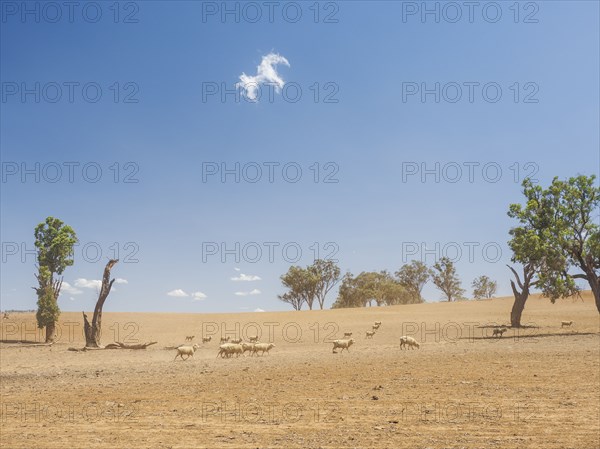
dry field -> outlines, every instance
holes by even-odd
[[[103,343],[159,341],[146,350],[117,350],[69,352],[68,347],[83,347],[81,313],[62,313],[59,340],[53,347],[15,347],[6,341],[19,339],[36,340],[33,314],[14,314],[2,324],[0,360],[1,426],[0,439],[2,448],[356,448],[545,448],[597,449],[600,444],[600,320],[589,293],[584,301],[562,300],[553,305],[546,299],[530,298],[522,320],[537,327],[508,331],[502,339],[491,338],[492,328],[482,326],[506,323],[512,302],[510,298],[481,301],[302,312],[223,314],[196,314],[104,313]],[[268,341],[270,328],[276,347],[265,357],[216,358],[218,340],[202,345],[190,361],[173,361],[176,352],[163,347],[182,344],[186,335],[194,335],[197,343],[203,331],[244,329],[249,335],[256,332],[251,322],[260,324],[263,341]],[[330,339],[335,330],[339,339],[345,331],[352,331],[357,343],[347,352],[332,354]],[[399,337],[405,332],[423,343],[420,350],[399,350]],[[377,319],[384,322],[372,341],[363,335]],[[573,328],[561,328],[560,320],[574,320]]]

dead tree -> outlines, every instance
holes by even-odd
[[[111,259],[105,267],[99,297],[96,304],[91,325],[89,323],[87,315],[83,311],[84,325],[84,330],[86,341],[86,347],[93,348],[99,348],[100,344],[101,328],[102,310],[104,303],[109,294],[115,279],[110,280],[110,273],[112,268],[118,261],[118,259]]]

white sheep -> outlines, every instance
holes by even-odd
[[[194,336],[186,336],[185,341],[191,341],[189,342],[194,341],[192,340],[196,337]]]
[[[575,322],[571,321],[562,321],[561,324],[561,328],[567,326],[565,327],[569,327]]]
[[[355,341],[354,339],[350,339],[348,340],[334,340],[333,343],[333,353],[337,353],[334,349],[340,348],[342,349],[341,353],[345,348],[349,353],[349,348]]]
[[[412,349],[414,349],[414,347],[419,348],[420,348],[420,346],[418,342],[412,337],[408,336],[402,336],[400,339],[400,347],[401,349],[406,345]]]
[[[236,338],[238,339],[233,339],[232,338],[231,343],[238,344],[242,343],[242,338]]]
[[[258,336],[254,335],[256,336],[249,336],[248,338],[249,342],[253,342],[254,343],[258,342]]]
[[[344,338],[350,338],[352,336],[352,332],[345,332],[344,334]]]
[[[252,351],[252,355],[257,354],[258,354],[259,350],[263,356],[266,351],[268,355],[270,350],[271,349],[276,346],[272,343],[257,343],[253,345]]]
[[[500,339],[503,335],[508,329],[504,327],[502,328],[498,328],[493,330],[493,332],[492,336],[498,336]]]
[[[230,338],[229,336],[225,337],[221,337],[220,341],[221,345],[222,343],[226,343],[229,342]]]
[[[177,349],[177,353],[175,357],[174,362],[179,356],[183,360],[187,360],[189,357],[193,357],[193,356],[195,352],[199,347],[196,343],[192,346],[180,346],[175,349]],[[184,355],[188,356],[184,359],[182,355]]]
[[[240,344],[226,343],[227,344],[220,345],[220,349],[218,354],[217,357],[219,356],[224,357],[230,357],[234,355],[235,353],[238,358],[240,354],[243,355],[243,349],[241,345]]]
[[[241,344],[243,352],[244,353],[247,351],[249,351],[251,354],[256,343],[249,343],[243,342]]]
[[[377,331],[379,329],[379,325],[373,325],[372,328],[373,331]]]
[[[212,340],[212,336],[208,336],[210,337],[203,337],[202,339],[202,343],[207,343],[211,341]]]
[[[376,331],[366,331],[366,337],[364,338],[372,338],[374,336],[375,332]]]
[[[375,320],[374,325],[379,327],[382,323],[380,322],[382,321],[376,321]]]

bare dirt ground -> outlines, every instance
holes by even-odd
[[[0,369],[1,417],[0,445],[4,448],[353,448],[558,448],[595,449],[600,447],[600,319],[589,293],[584,301],[567,299],[551,304],[549,300],[531,297],[522,320],[538,327],[510,330],[500,339],[491,338],[493,326],[507,323],[512,299],[500,299],[374,308],[299,312],[227,314],[162,314],[104,313],[102,343],[159,341],[145,351],[116,350],[71,352],[67,348],[84,346],[81,313],[62,313],[59,339],[53,347],[14,347],[7,340],[37,340],[33,314],[13,314],[1,323]],[[240,331],[254,335],[258,328],[248,322],[260,325],[261,341],[269,341],[271,335],[276,347],[265,357],[216,358],[219,335],[206,344],[201,343],[202,332]],[[184,343],[185,335],[193,335],[201,347],[191,360],[174,362],[175,351],[163,348]],[[352,331],[356,342],[347,352],[332,354],[331,337],[341,338],[344,331]],[[420,350],[399,350],[399,337],[404,334],[413,336],[422,343]],[[365,333],[376,319],[384,324],[373,339],[365,339]],[[561,328],[561,320],[574,320],[572,328]]]

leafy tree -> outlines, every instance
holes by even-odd
[[[338,297],[332,308],[353,307],[363,307],[368,304],[370,306],[374,300],[378,306],[387,305],[404,304],[412,302],[413,297],[405,288],[386,271],[380,272],[363,272],[355,277],[350,273],[346,273],[339,290]]]
[[[436,287],[443,292],[449,302],[462,298],[465,292],[461,287],[461,283],[456,273],[455,267],[452,261],[446,257],[442,257],[434,264],[432,274],[432,280]]]
[[[344,275],[338,292],[338,296],[332,307],[333,309],[338,308],[342,308],[363,307],[365,304],[359,288],[360,281],[349,272]]]
[[[546,190],[527,179],[523,181],[523,193],[526,199],[525,205],[511,203],[508,216],[518,219],[520,226],[510,229],[512,239],[508,242],[513,254],[512,261],[521,263],[524,269],[522,282],[514,269],[510,267],[521,290],[516,289],[515,283],[511,281],[515,298],[515,304],[511,313],[511,325],[520,325],[520,319],[530,287],[539,287],[544,295],[553,301],[579,292],[575,279],[587,280],[594,294],[597,308],[600,313],[600,286],[599,282],[600,256],[600,232],[598,224],[594,223],[594,215],[598,213],[598,208],[600,201],[600,189],[594,186],[595,176],[580,176],[564,181],[554,178],[550,187]],[[578,269],[582,272],[572,273],[572,269]]]
[[[547,270],[540,274],[539,284],[544,294],[554,300],[560,297],[570,296],[578,292],[574,279],[582,279],[588,282],[593,293],[598,311],[600,314],[600,227],[597,222],[600,211],[600,187],[595,187],[595,175],[587,177],[582,175],[562,181],[555,177],[547,190],[547,194],[552,201],[552,225],[550,229],[551,245],[555,253],[559,252],[563,255],[562,265],[549,265]],[[572,270],[577,270],[577,273],[572,274]]]
[[[486,276],[482,275],[477,278],[472,282],[473,292],[473,297],[476,299],[488,298],[488,299],[493,297],[497,290],[497,283]]]
[[[38,298],[37,323],[39,328],[46,327],[46,342],[53,342],[56,322],[60,314],[60,310],[58,306],[58,300],[63,279],[55,279],[56,275],[61,275],[67,267],[73,265],[73,247],[77,242],[77,238],[73,229],[60,220],[53,217],[47,217],[45,221],[36,226],[34,234],[36,240],[38,272],[36,276],[39,286],[35,288]]]
[[[422,262],[413,260],[410,264],[406,264],[401,267],[400,270],[395,273],[399,281],[413,296],[416,302],[420,303],[424,302],[421,293],[424,286],[431,277],[431,270]]]
[[[326,296],[331,289],[340,281],[340,269],[333,261],[329,260],[317,259],[312,265],[308,267],[308,271],[313,274],[316,281],[315,295],[321,310],[323,309]]]
[[[287,273],[281,276],[282,284],[290,290],[282,295],[277,296],[282,301],[291,304],[295,310],[301,310],[301,307],[306,303],[312,311],[313,304],[317,294],[318,280],[313,271],[296,266],[291,266]]]
[[[551,200],[539,185],[535,185],[528,179],[524,179],[523,184],[523,193],[526,199],[525,205],[517,204],[510,204],[508,213],[509,217],[519,220],[519,226],[510,229],[509,233],[511,237],[508,244],[513,254],[510,261],[523,265],[521,277],[514,268],[507,265],[514,277],[511,281],[511,286],[515,299],[511,312],[511,327],[520,327],[522,314],[531,289],[538,286],[538,276],[540,272],[549,271],[545,268],[549,265],[564,266],[561,255],[554,250],[550,244],[550,228],[552,224],[552,209]]]

